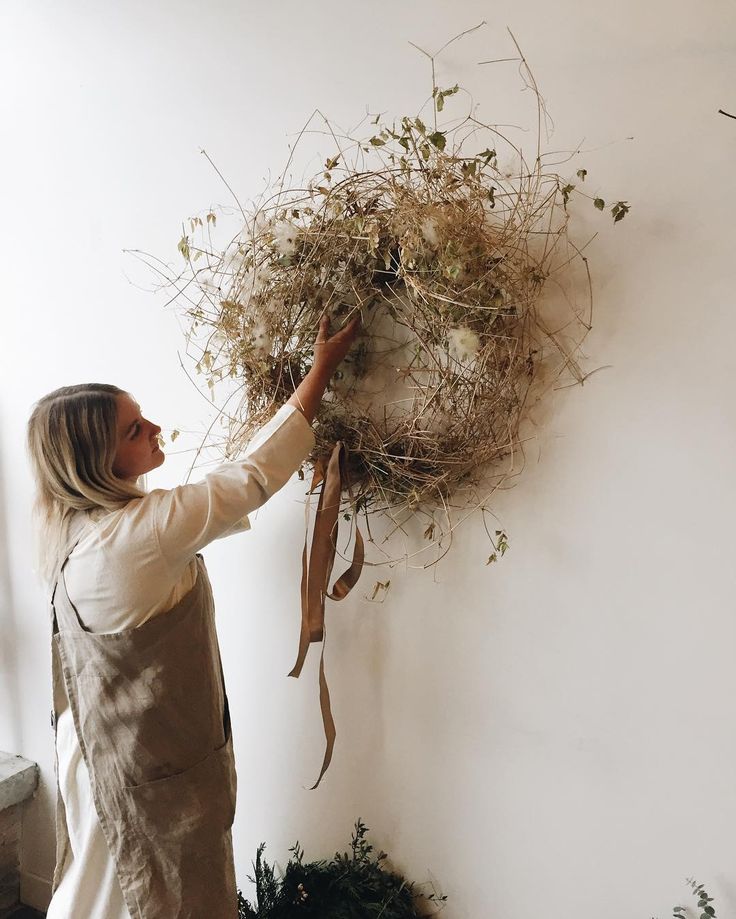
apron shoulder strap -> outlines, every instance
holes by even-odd
[[[52,586],[50,600],[50,604],[52,620],[52,630],[54,634],[59,631],[55,601],[60,581],[63,581],[63,571],[72,553],[81,539],[84,530],[88,521],[86,516],[79,515],[77,518],[73,518],[70,522],[65,550],[61,553],[55,576],[52,580]],[[75,608],[74,612],[78,620],[78,615]],[[65,584],[62,585],[66,594]],[[67,593],[67,600],[71,603]]]

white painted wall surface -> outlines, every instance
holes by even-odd
[[[297,837],[312,858],[343,846],[358,815],[412,879],[433,878],[448,897],[447,919],[663,916],[688,897],[683,880],[692,874],[709,886],[724,916],[736,909],[734,862],[736,731],[734,577],[734,361],[733,225],[736,124],[716,110],[736,111],[736,8],[731,2],[528,0],[505,7],[470,0],[374,3],[108,2],[5,0],[0,11],[0,146],[2,295],[0,561],[0,747],[39,762],[44,787],[27,814],[24,859],[26,897],[43,906],[52,870],[52,736],[49,724],[49,646],[45,599],[31,574],[30,474],[24,455],[24,426],[34,400],[59,385],[96,380],[125,386],[164,428],[201,429],[210,415],[178,364],[184,341],[176,316],[145,288],[145,275],[124,248],[141,248],[174,262],[182,218],[231,201],[199,150],[204,147],[244,199],[256,194],[285,161],[287,143],[317,106],[342,125],[356,124],[364,110],[413,113],[428,95],[429,69],[409,41],[431,50],[485,18],[489,26],[451,48],[437,64],[440,85],[460,82],[472,90],[486,120],[531,125],[531,95],[521,93],[513,64],[481,68],[475,62],[512,55],[506,25],[518,36],[556,124],[548,149],[589,149],[568,168],[587,167],[595,191],[633,203],[623,225],[586,218],[600,233],[590,251],[596,291],[595,328],[586,343],[587,366],[612,365],[555,398],[519,483],[493,504],[513,547],[499,566],[484,567],[488,549],[479,519],[469,521],[437,575],[394,569],[385,604],[367,603],[371,573],[342,608],[330,608],[327,661],[339,733],[334,762],[320,790],[306,792],[321,756],[314,659],[299,682],[285,679],[296,648],[303,487],[295,480],[260,513],[251,532],[207,549],[232,706],[240,786],[235,836],[240,883],[261,839],[281,862]],[[153,487],[178,485],[186,471],[186,456],[173,454],[148,483]]]

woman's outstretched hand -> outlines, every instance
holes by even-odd
[[[314,361],[312,367],[299,385],[287,404],[296,406],[310,423],[313,421],[327,385],[338,366],[347,354],[357,335],[360,325],[360,315],[356,316],[333,335],[329,335],[329,318],[324,314],[320,320],[319,328],[314,347]]]
[[[324,313],[320,320],[319,328],[314,347],[314,368],[331,376],[345,357],[355,339],[359,329],[361,320],[359,314],[354,317],[333,335],[329,336],[329,317]]]

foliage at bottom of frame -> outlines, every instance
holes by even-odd
[[[274,868],[263,859],[265,844],[259,845],[254,866],[255,877],[248,877],[256,886],[256,901],[252,904],[238,891],[239,919],[291,919],[295,917],[317,916],[323,919],[411,919],[435,915],[447,898],[434,893],[422,895],[416,885],[386,867],[387,854],[381,851],[376,853],[366,839],[368,829],[359,818],[354,828],[349,852],[338,853],[329,861],[304,862],[304,852],[298,842],[290,850],[291,856],[282,876],[277,878]]]
[[[712,905],[714,899],[708,895],[703,884],[698,884],[696,879],[687,879],[687,884],[693,889],[693,894],[697,899],[697,907],[699,911],[698,919],[716,919],[716,914],[715,909]],[[673,910],[673,919],[688,919],[689,913],[688,908],[683,906],[676,906]]]

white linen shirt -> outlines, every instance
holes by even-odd
[[[112,632],[137,627],[159,613],[167,612],[193,588],[197,574],[196,553],[212,541],[251,528],[247,515],[262,505],[290,479],[314,446],[314,433],[302,413],[291,405],[284,405],[249,444],[243,458],[219,465],[199,482],[168,489],[156,489],[112,512],[100,509],[78,515],[77,524],[83,532],[64,570],[66,588],[83,624],[92,632]],[[130,919],[93,803],[88,771],[82,757],[69,706],[57,712],[56,742],[60,793],[65,805],[70,846],[60,881],[49,907],[46,919]]]

